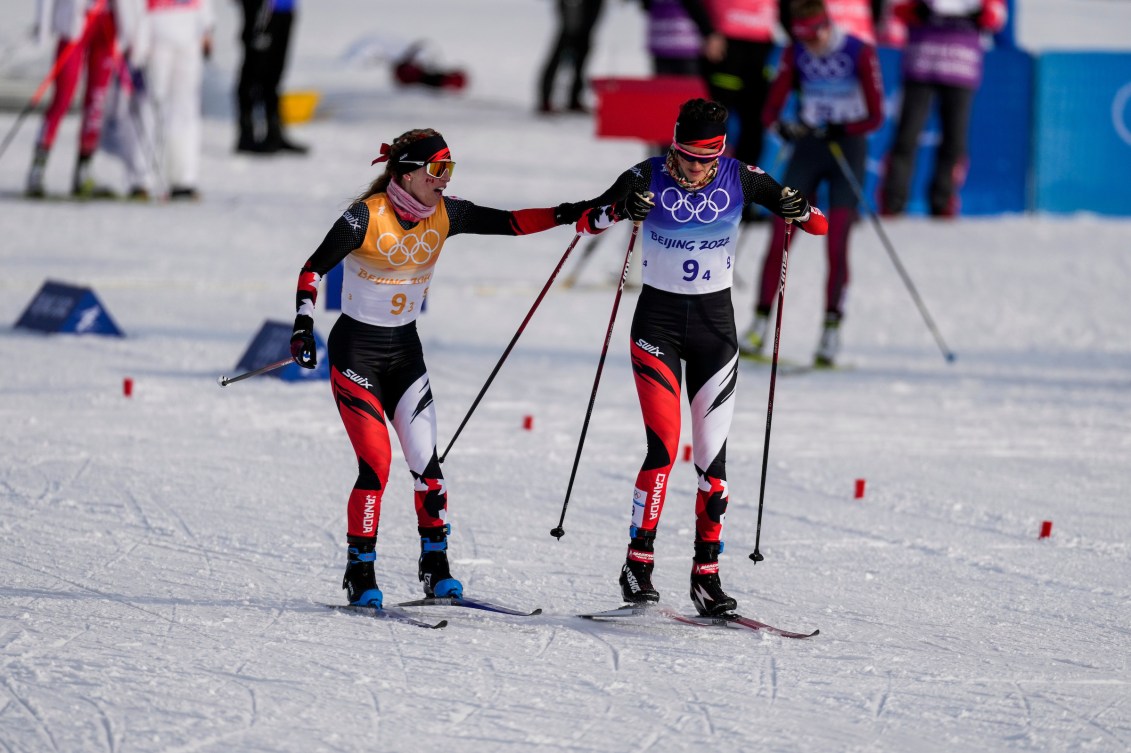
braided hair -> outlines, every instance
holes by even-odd
[[[388,158],[385,169],[360,196],[355,199],[355,203],[362,202],[375,195],[386,191],[391,180],[400,174],[393,168],[396,162],[406,152],[410,145],[427,138],[440,135],[436,130],[429,128],[409,130],[396,138],[389,147]]]

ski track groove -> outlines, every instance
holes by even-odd
[[[111,603],[128,608],[186,630],[206,639],[217,645],[224,645],[224,640],[214,636],[203,630],[182,622],[178,622],[159,612],[148,609],[133,603],[123,597],[103,592],[91,587],[70,580],[56,573],[43,570],[8,559],[10,563],[24,568],[33,572],[53,578],[79,591],[97,596]],[[89,629],[88,625],[83,632]],[[73,636],[69,641],[78,636]],[[33,597],[37,599],[43,597]]]
[[[1103,735],[1120,743],[1120,750],[1128,750],[1131,741],[1125,739],[1109,727],[1104,725],[1097,720],[1097,715],[1085,716],[1083,712],[1070,704],[1066,704],[1059,700],[1051,697],[1046,693],[1041,693],[1039,697],[1048,703],[1061,709],[1074,717],[1085,726],[1092,726]]]
[[[46,501],[50,498],[57,498],[60,493],[72,485],[82,477],[93,462],[93,458],[86,458],[78,468],[68,478],[61,480],[51,481],[47,475],[44,475],[44,489],[35,500],[38,504]]]
[[[58,753],[60,750],[59,746],[49,727],[34,709],[27,700],[22,697],[13,686],[13,681],[9,678],[5,677],[2,681],[4,686],[11,695],[13,701],[27,713],[50,743],[52,749]]]
[[[1006,576],[1023,581],[1030,586],[1041,587],[1052,585],[1088,596],[1093,594],[1094,585],[1085,583],[1072,583],[1065,581],[1054,581],[1043,575],[1033,573],[1027,570],[1006,567],[1006,560],[995,560],[991,562],[979,561],[980,554],[952,551],[952,547],[929,544],[923,541],[903,540],[885,537],[877,533],[835,524],[827,520],[817,520],[805,514],[793,514],[786,512],[777,512],[782,516],[815,528],[824,528],[841,532],[857,538],[870,540],[873,546],[879,544],[912,551],[935,557],[941,557],[983,573]],[[935,521],[941,523],[956,525],[955,521]],[[1001,532],[994,531],[999,535],[1007,535]]]
[[[583,633],[593,640],[602,645],[606,648],[609,656],[609,663],[614,672],[620,673],[620,652],[612,643],[598,635],[591,628]]]
[[[880,721],[886,708],[888,700],[890,696],[892,687],[890,672],[887,677],[887,681],[884,689],[878,693],[873,714],[873,720]]]
[[[105,748],[111,753],[115,753],[121,748],[117,743],[117,738],[114,732],[114,726],[109,716],[104,708],[98,701],[88,698],[81,699],[95,708],[97,714],[100,728],[103,732],[105,736]]]

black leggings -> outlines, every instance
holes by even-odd
[[[415,505],[420,528],[444,525],[447,504],[446,490],[436,453],[436,418],[429,381],[415,322],[399,327],[383,327],[365,324],[342,314],[332,329],[327,342],[331,372],[331,386],[339,412],[357,456],[359,472],[347,506],[348,535],[370,537],[376,536],[383,492],[387,484],[391,458],[391,448],[386,415],[391,419],[415,485]]]
[[[658,524],[679,442],[681,376],[685,366],[692,425],[693,453],[698,481],[696,504],[696,538],[700,541],[719,541],[728,498],[725,467],[726,442],[734,411],[734,394],[737,382],[737,340],[730,289],[703,295],[674,294],[645,286],[640,296],[631,328],[631,359],[647,437],[647,455],[637,477],[633,502],[632,525],[643,530],[654,530]]]

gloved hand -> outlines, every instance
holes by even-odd
[[[781,215],[787,222],[793,222],[804,223],[809,219],[811,212],[810,204],[798,190],[784,186],[780,203]]]
[[[838,141],[844,137],[845,133],[845,128],[844,124],[838,123],[829,123],[814,131],[814,135],[825,141]]]
[[[556,224],[569,224],[576,223],[581,217],[589,206],[586,202],[579,202],[577,203],[562,203],[555,207],[554,212],[554,219]]]
[[[301,315],[296,316],[293,333],[290,342],[290,352],[294,361],[303,368],[315,369],[317,365],[316,345],[313,333],[313,320],[311,316]]]
[[[652,191],[632,192],[625,198],[613,204],[613,211],[617,218],[622,219],[626,218],[636,222],[642,222],[655,206]]]
[[[788,142],[794,142],[800,140],[813,133],[813,129],[804,123],[800,122],[781,121],[776,124],[775,129],[782,140]]]

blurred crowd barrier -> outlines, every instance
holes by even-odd
[[[1131,52],[1052,52],[1033,54],[1006,43],[986,53],[984,81],[976,96],[970,129],[969,172],[961,194],[961,215],[989,215],[1035,211],[1058,213],[1093,211],[1108,215],[1131,216],[1131,193],[1125,190],[1125,178],[1131,167]],[[596,119],[597,136],[639,139],[650,143],[669,138],[671,117],[640,117],[640,113],[677,112],[678,104],[702,88],[697,80],[672,86],[672,79],[598,79],[593,82],[597,98]],[[866,195],[874,198],[899,113],[901,51],[882,47],[879,52],[885,87],[885,125],[871,136]],[[908,214],[926,214],[925,197],[940,131],[937,116],[933,115],[921,135]],[[774,173],[781,144],[769,137],[761,165]]]

